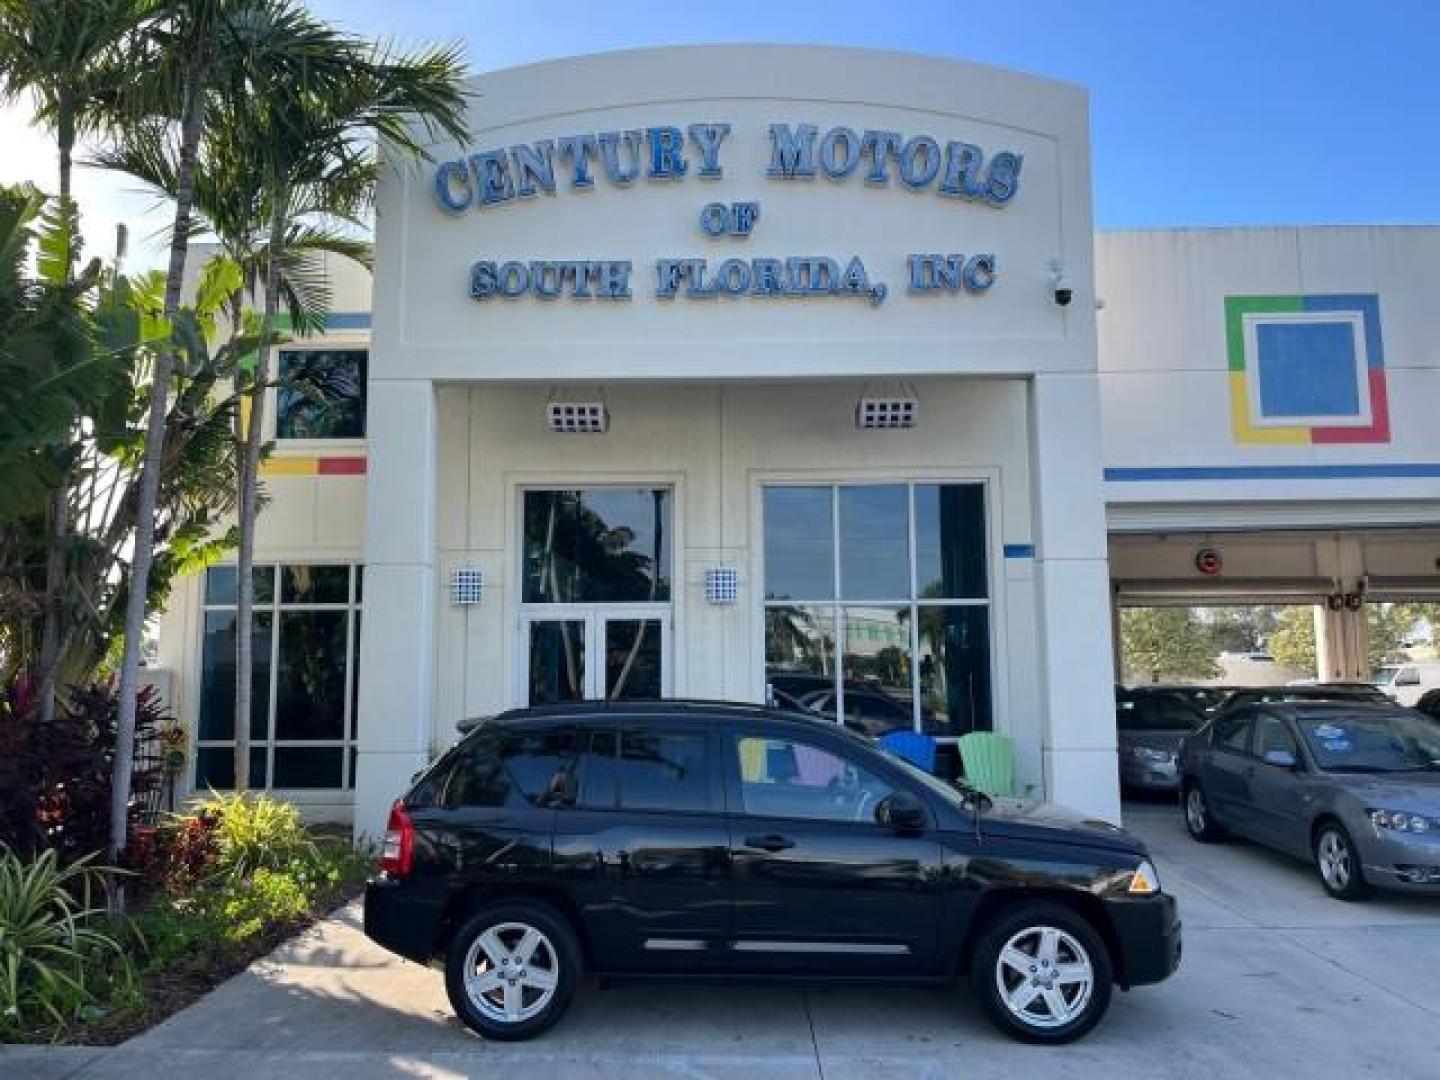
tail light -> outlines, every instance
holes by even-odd
[[[397,800],[391,808],[379,863],[381,871],[391,877],[405,877],[411,872],[413,865],[414,829],[413,823],[402,802]]]

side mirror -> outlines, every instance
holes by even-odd
[[[1293,751],[1281,749],[1273,749],[1265,752],[1262,760],[1269,765],[1287,769],[1294,769],[1298,763],[1297,757]]]
[[[923,830],[927,823],[927,816],[923,805],[918,797],[908,791],[895,791],[880,801],[875,808],[875,819],[878,824],[889,828],[896,832],[914,832]]]

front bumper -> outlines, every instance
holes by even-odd
[[[1153,896],[1134,897],[1128,896],[1107,898],[1106,905],[1115,934],[1115,942],[1118,948],[1116,979],[1125,988],[1163,981],[1176,971],[1182,958],[1182,934],[1177,902],[1172,895],[1161,893]]]
[[[1389,830],[1380,830],[1368,824],[1359,829],[1355,838],[1367,883],[1380,888],[1423,894],[1440,895],[1440,835],[1432,832],[1421,834],[1403,834]]]
[[[1160,761],[1122,757],[1120,767],[1120,779],[1122,787],[1135,790],[1171,792],[1178,791],[1180,784],[1180,770],[1177,760]]]

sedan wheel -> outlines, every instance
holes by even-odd
[[[1213,820],[1203,789],[1198,782],[1192,781],[1183,788],[1182,805],[1187,830],[1193,839],[1203,842],[1212,842],[1224,837],[1223,829]]]
[[[1108,950],[1091,926],[1073,911],[1052,903],[1029,904],[988,927],[972,955],[972,980],[992,1020],[1003,1031],[1026,1042],[1066,1043],[1083,1035],[1098,1022],[1108,1006],[1113,978]]]
[[[1348,834],[1340,824],[1332,822],[1323,826],[1317,834],[1315,844],[1315,861],[1322,885],[1331,896],[1348,901],[1363,900],[1371,891],[1364,879],[1359,856]]]

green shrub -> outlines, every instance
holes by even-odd
[[[260,868],[279,870],[298,860],[309,860],[315,858],[315,844],[305,828],[295,807],[262,794],[217,794],[213,794],[196,808],[198,816],[212,816],[216,822],[214,829],[216,849],[215,867],[218,873],[234,878],[244,878]]]
[[[249,878],[232,880],[217,892],[213,909],[225,938],[232,942],[240,942],[260,935],[271,929],[299,922],[310,912],[311,895],[302,879],[292,871],[277,871],[259,866]]]
[[[131,978],[120,941],[104,928],[106,912],[90,902],[104,869],[89,865],[89,856],[62,868],[55,850],[48,850],[28,864],[8,847],[0,845],[0,1032],[27,1032],[45,1025],[58,1035],[92,1008],[100,997]]]

